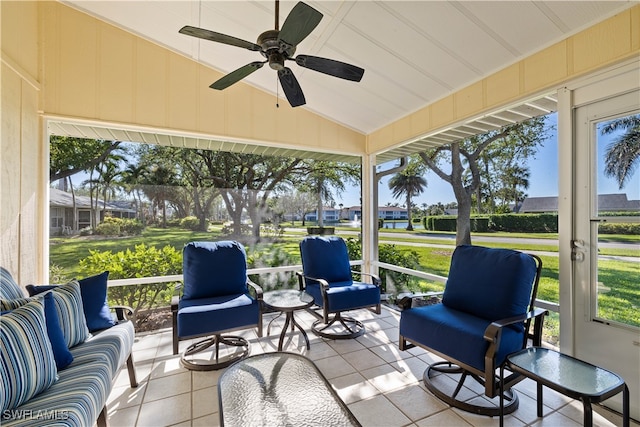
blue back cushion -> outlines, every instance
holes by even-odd
[[[342,238],[335,236],[310,236],[304,238],[300,243],[300,249],[303,267],[303,272],[305,276],[325,279],[329,282],[349,282],[345,284],[350,285],[352,281],[351,268],[349,262],[349,257],[346,244]]]
[[[247,293],[246,253],[243,246],[239,243],[234,241],[220,241],[218,242],[190,242],[183,248],[183,278],[184,282],[183,299],[195,299]]]
[[[451,308],[493,321],[527,313],[533,284],[536,274],[536,264],[532,256],[516,251],[507,249],[496,249],[477,246],[462,245],[456,248],[453,254],[448,278],[443,296],[443,304]]]

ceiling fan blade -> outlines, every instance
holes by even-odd
[[[226,75],[210,85],[210,88],[219,90],[223,90],[246,77],[263,66],[265,62],[256,61],[246,65]]]
[[[342,62],[330,59],[319,57],[304,55],[298,55],[295,59],[295,61],[299,66],[347,80],[359,82],[362,78],[365,70],[356,66]]]
[[[216,42],[239,47],[254,51],[261,51],[262,49],[260,45],[231,36],[200,28],[191,26],[185,26],[179,30],[179,33],[203,39]]]
[[[296,4],[287,17],[279,33],[278,39],[292,46],[296,46],[314,30],[321,20],[323,15],[315,9],[302,2]]]
[[[305,104],[306,102],[304,95],[300,86],[291,69],[285,67],[285,68],[278,70],[278,76],[282,87],[287,99],[292,107],[296,107]]]

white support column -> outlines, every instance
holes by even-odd
[[[560,351],[569,354],[574,354],[574,304],[573,263],[571,259],[571,242],[574,232],[574,202],[573,179],[575,170],[574,149],[574,123],[572,90],[562,87],[558,92],[558,104],[557,117],[558,127],[557,133],[558,141],[558,162],[560,166],[558,173],[558,221],[559,265]]]
[[[362,231],[361,236],[363,265],[362,272],[370,274],[377,274],[377,267],[371,264],[378,259],[377,236],[377,196],[378,188],[375,176],[375,155],[362,155],[362,216],[361,223]]]

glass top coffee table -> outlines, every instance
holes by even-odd
[[[584,409],[584,426],[593,426],[591,403],[597,403],[605,400],[621,392],[623,393],[623,427],[629,427],[629,390],[623,379],[614,373],[599,367],[553,350],[539,347],[531,347],[507,356],[505,366],[511,371],[532,379],[537,383],[537,416],[542,418],[542,385],[546,386],[569,397],[582,400]],[[502,412],[499,425],[502,425]],[[503,379],[505,373],[501,372],[501,376]]]
[[[285,352],[271,352],[247,357],[232,365],[218,379],[219,416],[221,426],[289,426],[356,427],[361,425],[313,362],[302,355]]]
[[[276,290],[263,293],[263,302],[269,307],[286,315],[285,323],[281,332],[278,347],[278,351],[282,351],[284,339],[288,327],[291,323],[292,332],[296,326],[301,332],[306,343],[307,350],[311,349],[307,334],[301,326],[296,321],[294,315],[295,311],[304,309],[313,306],[314,300],[312,296],[303,291],[288,289],[284,290]],[[271,324],[278,316],[269,322],[267,330],[269,336]]]

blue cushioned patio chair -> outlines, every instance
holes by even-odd
[[[496,371],[504,362],[507,355],[522,349],[530,342],[534,345],[541,345],[542,326],[545,310],[533,308],[535,301],[542,263],[539,257],[512,250],[463,245],[456,248],[453,254],[449,273],[441,303],[413,308],[411,298],[403,298],[399,303],[401,310],[399,346],[401,350],[419,346],[445,359],[430,365],[423,375],[424,383],[430,391],[448,404],[466,411],[484,415],[499,416],[499,387],[501,379]],[[518,381],[518,375],[512,374],[503,380],[506,402],[505,413],[512,413],[518,406],[517,394],[509,388]],[[478,393],[472,391],[477,385],[481,383],[482,391]],[[472,378],[470,386],[464,382]]]
[[[300,249],[303,267],[303,271],[297,273],[299,279],[300,289],[313,296],[315,304],[322,309],[322,315],[313,310],[318,319],[311,328],[317,335],[332,339],[346,339],[358,337],[365,332],[364,325],[359,320],[340,314],[344,311],[366,308],[372,308],[376,314],[380,314],[380,279],[376,276],[351,270],[346,244],[343,239],[335,236],[328,237],[320,236],[307,236],[300,243]],[[372,283],[366,283],[353,280],[352,273],[370,276]]]
[[[187,369],[202,370],[221,369],[249,354],[249,343],[244,337],[223,334],[231,331],[256,327],[260,338],[262,334],[262,289],[248,279],[246,255],[244,248],[240,243],[233,241],[221,241],[217,242],[190,242],[183,248],[183,280],[182,295],[173,297],[172,304],[173,326],[173,353],[178,354],[179,341],[205,336],[213,336],[189,346],[181,356],[181,362]],[[213,360],[191,358],[191,356],[208,348],[215,344],[215,351]],[[220,344],[228,346],[224,355],[220,356]]]

